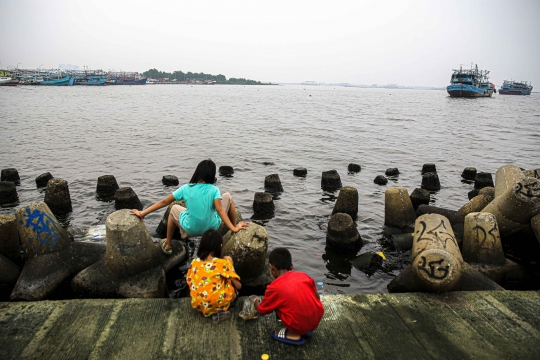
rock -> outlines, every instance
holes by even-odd
[[[394,187],[386,190],[385,193],[385,217],[384,224],[387,226],[402,228],[409,226],[415,222],[416,216],[411,200],[405,187]]]
[[[166,175],[162,177],[162,184],[166,186],[178,186],[179,184],[179,180],[176,176],[172,175]]]
[[[361,237],[353,220],[350,215],[342,213],[337,213],[332,216],[328,224],[328,227],[326,239],[326,245],[330,248],[338,252],[347,253],[355,253],[360,249],[363,244]]]
[[[422,175],[422,181],[421,188],[430,191],[436,191],[440,190],[440,184],[439,179],[437,173],[429,172]]]
[[[361,170],[361,166],[357,164],[351,163],[348,166],[348,171],[351,172],[360,172]]]
[[[158,225],[156,229],[156,233],[162,238],[165,238],[167,234],[167,228],[169,216],[171,208],[175,205],[179,205],[183,207],[186,207],[185,200],[180,200],[182,201],[173,201],[167,208],[162,219]],[[180,239],[180,235],[179,230],[177,226],[173,235],[173,239]]]
[[[387,178],[385,176],[381,175],[377,175],[375,179],[374,178],[374,183],[380,185],[386,185],[388,182]]]
[[[452,290],[459,280],[461,275],[461,265],[463,261],[457,241],[451,227],[449,220],[443,216],[436,214],[426,214],[417,218],[415,225],[415,229],[412,252],[412,268],[418,280],[426,290],[437,292],[444,292]]]
[[[230,256],[233,260],[235,271],[240,277],[242,282],[256,279],[263,272],[268,248],[268,234],[265,228],[254,223],[249,223],[246,229],[232,235],[228,241],[223,245],[222,256]]]
[[[483,195],[489,197],[493,200],[495,196],[495,189],[492,187],[484,187],[478,191],[478,195]]]
[[[249,279],[245,282],[242,278],[242,291],[249,293],[264,293],[267,287],[274,279],[271,272],[268,259],[265,259],[265,264],[264,262],[263,270],[260,275],[253,279]]]
[[[284,191],[278,174],[273,174],[265,177],[265,179],[264,186],[266,191],[273,193],[283,192]]]
[[[421,173],[423,175],[427,173],[437,173],[435,164],[433,163],[427,163],[423,165]]]
[[[19,236],[18,232],[16,219],[14,216],[6,215],[0,215],[0,254],[4,256],[12,262],[18,265],[21,265],[21,254],[19,244]]]
[[[494,198],[482,195],[478,195],[471,200],[461,208],[457,212],[457,216],[464,219],[466,215],[471,214],[469,213],[479,212],[487,206]]]
[[[46,187],[49,180],[53,179],[53,177],[50,172],[47,172],[40,175],[35,179],[36,185],[38,188],[45,187]]]
[[[512,188],[508,189],[504,194],[498,196],[483,209],[482,212],[487,212],[495,215],[500,233],[503,238],[521,229],[525,225],[529,225],[531,218],[540,212],[540,180],[529,177],[525,177],[514,184]]]
[[[332,215],[338,213],[345,213],[351,216],[353,220],[357,218],[358,210],[358,192],[356,188],[352,187],[341,187],[339,194],[332,212]]]
[[[105,245],[93,243],[74,242],[65,249],[61,251],[46,253],[29,259],[25,264],[20,276],[10,297],[11,300],[16,301],[22,300],[29,301],[35,301],[47,299],[60,285],[71,279],[74,275],[103,258],[105,251]]]
[[[71,200],[67,181],[59,178],[54,178],[49,180],[46,188],[44,201],[50,209],[55,216],[62,215],[72,212],[72,204]]]
[[[114,176],[112,175],[104,175],[99,177],[97,182],[96,193],[98,197],[105,198],[113,197],[116,193],[116,191],[120,188]]]
[[[538,242],[540,245],[540,214],[537,215],[531,218],[531,226]]]
[[[406,251],[412,249],[413,243],[414,233],[407,233],[403,234],[395,234],[391,236],[391,240],[394,247],[397,251]]]
[[[525,177],[522,170],[518,167],[513,165],[504,165],[499,168],[496,173],[495,178],[495,197],[499,196],[506,192],[508,189],[513,187],[515,183]]]
[[[126,188],[121,188],[116,191],[115,196],[115,210],[130,209],[135,209],[142,210],[143,206],[139,199],[137,195],[132,189],[131,187],[124,187]]]
[[[351,261],[352,265],[357,269],[366,273],[371,274],[382,267],[383,262],[383,258],[378,254],[374,252],[370,251],[362,254],[357,257]]]
[[[219,169],[219,174],[222,176],[231,176],[234,174],[234,170],[232,166],[228,166],[224,165],[226,166],[220,166]]]
[[[462,252],[463,259],[469,263],[478,263],[496,265],[501,265],[505,263],[505,258],[500,237],[496,219],[492,214],[480,212],[472,212],[465,217],[464,228],[464,234]]]
[[[269,192],[257,192],[254,196],[253,209],[255,213],[262,214],[269,214],[274,213],[275,207],[272,196]]]
[[[326,171],[322,173],[321,184],[321,188],[325,190],[336,190],[341,188],[342,187],[342,183],[340,177],[340,176],[336,170],[329,170],[331,171]]]
[[[163,255],[158,244],[154,244],[150,235],[143,221],[136,217],[131,215],[127,208],[110,214],[106,222],[106,235],[107,241],[105,258],[80,272],[71,282],[74,292],[83,296],[96,297],[164,297],[166,289],[165,269],[170,269],[185,258],[186,251],[180,242],[172,241],[173,253],[170,260]]]
[[[17,169],[13,168],[7,168],[1,170],[0,181],[7,181],[15,183],[15,185],[19,185],[20,183],[20,178]]]
[[[18,196],[15,183],[10,181],[1,181],[0,184],[0,205],[3,205],[15,203],[18,201]]]
[[[386,176],[395,176],[399,175],[400,172],[399,172],[398,168],[388,168],[385,173]]]
[[[16,210],[15,214],[20,241],[25,259],[30,259],[43,254],[65,250],[71,243],[69,235],[63,228],[45,202],[37,202],[20,208]]]
[[[8,299],[20,275],[19,267],[1,254],[0,255],[0,300],[3,301]]]
[[[410,197],[413,207],[415,211],[421,204],[429,205],[430,199],[430,195],[429,191],[420,188],[416,188],[412,193]]]
[[[293,171],[293,175],[296,176],[301,177],[305,177],[307,174],[307,169],[305,168],[299,167],[301,168],[295,168]]]
[[[472,167],[466,167],[463,171],[461,177],[466,180],[474,181],[476,176],[477,171],[476,168]]]
[[[474,188],[479,190],[485,187],[494,187],[494,185],[491,173],[482,172],[478,172],[476,175],[475,179]]]
[[[475,197],[479,195],[479,191],[478,189],[474,189],[468,192],[468,199],[471,200]]]
[[[416,215],[419,216],[427,214],[437,214],[441,215],[445,217],[449,220],[451,224],[463,223],[464,219],[463,217],[458,216],[457,211],[453,210],[446,209],[435,206],[421,204],[416,211]]]
[[[525,177],[533,177],[540,180],[540,168],[536,169],[530,170],[526,170],[523,172]]]

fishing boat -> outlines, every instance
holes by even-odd
[[[72,86],[74,83],[74,77],[62,77],[64,78],[51,79],[51,78],[44,80],[39,83],[39,85],[56,86]]]
[[[138,79],[132,78],[116,78],[110,80],[110,84],[113,85],[144,85],[146,84],[147,78]]]
[[[92,75],[91,76],[87,76],[79,78],[76,78],[73,84],[76,85],[105,85],[106,81],[106,76]]]
[[[460,70],[454,70],[451,79],[451,84],[447,86],[447,92],[452,97],[491,97],[496,90],[494,85],[489,82],[489,71],[485,70],[478,70],[478,66],[476,65],[470,69],[464,69],[460,66]]]
[[[15,79],[11,76],[11,72],[7,70],[0,70],[0,86],[16,86],[19,82],[19,80]]]
[[[504,95],[530,95],[533,88],[531,84],[525,81],[520,81],[522,82],[504,80],[503,84],[499,90],[499,94]]]

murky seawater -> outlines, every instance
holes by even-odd
[[[295,269],[306,272],[318,281],[325,281],[325,289],[331,293],[367,293],[386,292],[386,285],[405,265],[401,257],[385,244],[381,234],[384,218],[384,190],[397,185],[408,187],[410,193],[421,184],[420,171],[424,163],[436,163],[442,189],[432,195],[432,204],[455,210],[465,204],[472,185],[461,182],[461,172],[467,165],[493,174],[502,164],[513,164],[526,168],[540,168],[540,96],[501,96],[479,99],[452,99],[443,91],[429,91],[289,86],[224,86],[148,85],[143,86],[75,87],[0,87],[0,168],[16,167],[21,177],[18,205],[0,208],[1,214],[13,214],[18,206],[44,199],[44,189],[36,189],[35,177],[47,171],[68,181],[74,210],[67,220],[70,232],[80,241],[89,227],[101,223],[115,210],[113,202],[100,202],[95,197],[97,177],[113,173],[121,187],[131,186],[146,207],[170,194],[174,189],[161,185],[162,175],[175,174],[183,184],[188,181],[199,161],[210,157],[218,165],[232,165],[236,171],[231,179],[218,176],[218,185],[222,192],[231,192],[245,220],[251,219],[254,193],[263,190],[265,176],[278,172],[285,190],[276,201],[275,217],[264,222],[270,237],[270,248],[285,246],[291,250]],[[368,275],[351,267],[351,257],[325,250],[325,231],[337,194],[320,190],[321,172],[333,169],[338,170],[344,186],[355,186],[359,192],[358,229],[365,243],[360,252],[382,251],[389,257],[381,271]],[[374,184],[373,179],[390,167],[398,167],[401,175],[384,186]],[[145,221],[153,236],[165,209],[148,216]],[[308,168],[307,178],[294,177],[292,171],[296,167]],[[347,174],[348,163],[362,165],[361,173]]]

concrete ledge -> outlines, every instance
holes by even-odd
[[[270,359],[484,359],[537,359],[540,348],[540,292],[493,291],[489,292],[457,292],[436,294],[323,295],[325,315],[314,336],[307,340],[304,346],[296,347],[280,343],[270,338],[271,331],[280,327],[273,314],[245,322],[238,316],[241,306],[241,300],[233,310],[233,318],[217,324],[190,309],[189,298],[173,299],[78,300],[0,303],[0,358],[103,359],[259,359],[263,353],[270,354]]]

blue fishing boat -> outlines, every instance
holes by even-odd
[[[75,78],[74,85],[105,85],[106,81],[106,76],[92,75],[91,76],[87,76],[79,78]]]
[[[531,84],[525,81],[520,82],[504,80],[503,86],[499,89],[499,94],[504,95],[530,95],[533,88]]]
[[[40,82],[39,85],[58,86],[72,86],[74,83],[74,77],[62,77],[64,78],[52,79],[47,79]]]
[[[489,71],[478,70],[477,64],[474,68],[468,69],[462,69],[462,67],[458,70],[454,70],[451,79],[451,84],[447,86],[447,92],[452,97],[491,97],[495,91],[495,86],[488,81],[489,77],[488,78]]]

